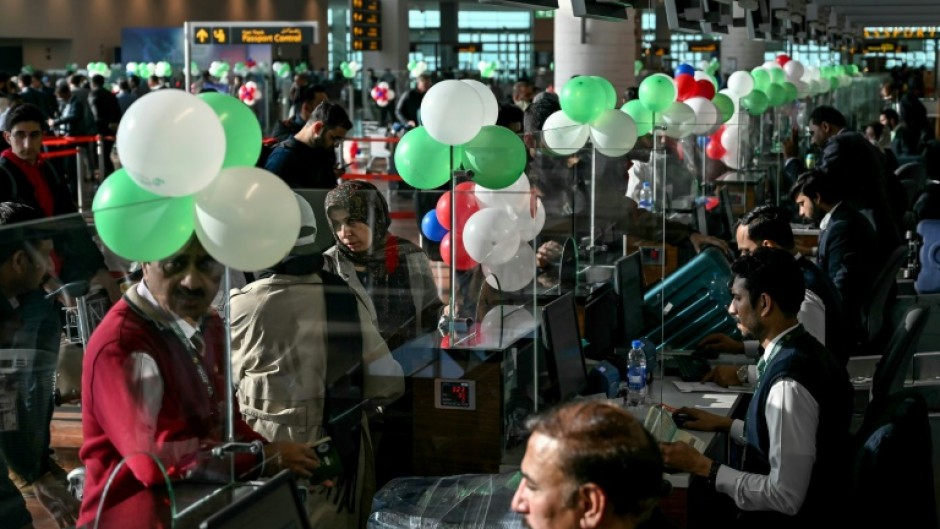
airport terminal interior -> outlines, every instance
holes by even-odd
[[[928,0],[71,0],[2,0],[0,12],[0,529],[109,528],[623,528],[794,527],[835,517],[863,527],[907,520],[911,527],[940,527],[940,31],[940,5]]]

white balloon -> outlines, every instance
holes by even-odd
[[[523,172],[518,179],[508,187],[497,190],[486,188],[478,184],[474,188],[474,195],[482,207],[504,207],[514,211],[528,207],[530,199],[530,186],[528,178]]]
[[[535,252],[526,242],[520,242],[517,252],[508,262],[498,265],[482,265],[482,269],[486,277],[486,281],[491,287],[508,292],[518,291],[530,284],[535,277]]]
[[[603,112],[590,126],[590,136],[595,149],[605,156],[614,157],[623,156],[632,149],[637,139],[637,127],[632,118],[626,113],[616,109],[610,109]]]
[[[720,125],[720,114],[716,106],[709,100],[703,97],[693,97],[683,102],[692,109],[695,117],[694,126],[692,133],[698,135],[708,135],[715,131]]]
[[[484,103],[474,87],[456,80],[446,80],[432,86],[425,95],[421,103],[421,120],[432,138],[446,145],[458,145],[470,142],[478,133],[483,125],[484,113]]]
[[[753,89],[754,83],[750,73],[745,71],[738,71],[731,74],[731,75],[728,79],[727,86],[729,91],[739,97],[746,97]]]
[[[465,79],[460,81],[474,88],[480,97],[483,104],[483,126],[490,125],[495,125],[498,117],[499,105],[492,91],[487,86],[480,82],[472,79]]]
[[[119,125],[116,142],[121,162],[132,179],[144,189],[163,196],[184,196],[198,192],[210,184],[222,168],[226,147],[225,133],[218,117],[209,105],[194,95],[181,90],[161,90],[152,92],[134,102],[126,111]]]
[[[735,150],[736,153],[739,141],[739,127],[728,127],[723,132],[720,140],[722,145],[726,151]]]
[[[195,232],[206,251],[221,263],[239,270],[253,271],[270,267],[284,258],[293,246],[300,232],[300,210],[294,193],[279,177],[265,170],[253,167],[233,167],[224,169],[210,185],[195,197]]]
[[[517,251],[520,240],[520,236],[509,214],[503,208],[485,208],[474,213],[467,221],[463,230],[463,241],[467,254],[477,262],[493,265],[503,264],[513,257]]]
[[[532,241],[541,231],[544,226],[546,219],[545,209],[540,198],[537,199],[536,212],[533,218],[531,212],[528,208],[513,210],[507,209],[514,224],[519,233],[520,240],[524,242]]]
[[[529,333],[536,328],[536,321],[532,313],[522,306],[508,305],[498,305],[489,310],[483,319],[480,328],[482,342],[475,346],[480,347],[484,344],[493,347],[501,347],[506,344],[512,343],[519,337]]]
[[[738,169],[738,162],[736,153],[732,154],[731,152],[727,152],[721,157],[721,161],[727,166],[732,169]]]
[[[590,134],[589,126],[578,123],[567,117],[562,110],[555,112],[547,118],[543,126],[543,140],[546,146],[559,155],[569,155],[574,154],[584,146]]]
[[[786,74],[788,80],[795,83],[803,78],[804,72],[804,68],[802,64],[798,61],[794,60],[789,60],[783,67]]]
[[[698,62],[697,65],[698,70],[695,72],[707,70],[709,65],[709,62],[703,59]],[[698,79],[696,76],[696,80]]]
[[[802,99],[807,97],[807,96],[811,95],[811,89],[808,83],[804,81],[800,80],[794,82],[795,87],[796,86],[798,94],[798,99]]]
[[[664,133],[668,136],[674,138],[681,138],[691,133],[695,120],[695,115],[693,110],[683,102],[676,101],[661,114],[656,117],[661,118],[658,124],[665,127]]]

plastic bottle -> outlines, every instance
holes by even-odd
[[[815,169],[816,163],[816,157],[814,153],[809,153],[806,155],[805,162],[806,170],[811,170]]]
[[[647,385],[647,366],[646,355],[643,349],[643,343],[638,340],[634,340],[627,360],[627,383],[628,387],[627,402],[627,406],[635,406],[645,404],[648,390]]]
[[[653,210],[653,197],[652,190],[648,181],[644,181],[641,188],[639,192],[639,199],[638,203],[639,207],[651,211]]]

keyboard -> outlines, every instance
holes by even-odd
[[[700,382],[704,376],[711,371],[711,366],[707,360],[703,358],[691,356],[674,356],[678,370],[678,374],[683,381],[690,382]]]

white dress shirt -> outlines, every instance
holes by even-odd
[[[716,480],[716,490],[729,495],[740,509],[749,511],[770,510],[794,516],[801,508],[807,492],[816,455],[816,433],[819,421],[819,405],[807,388],[789,377],[776,380],[769,390],[764,412],[768,429],[769,444],[768,451],[770,471],[767,475],[743,472],[725,465],[720,467]],[[744,444],[744,421],[734,420],[730,432],[732,438],[740,444]],[[775,346],[780,339],[796,327],[791,327],[773,339],[765,350],[765,359],[769,364],[776,353]]]

